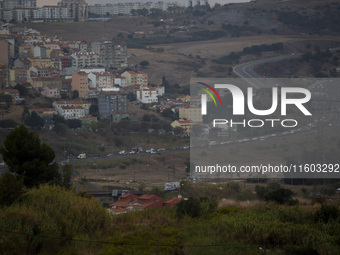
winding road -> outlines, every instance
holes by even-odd
[[[276,62],[293,58],[301,56],[303,54],[292,54],[288,55],[282,55],[270,58],[263,59],[250,62],[241,64],[233,68],[234,72],[242,78],[246,80],[251,85],[255,88],[257,89],[276,86],[272,83],[268,83],[268,79],[265,79],[254,71],[254,68],[258,65],[268,63]]]

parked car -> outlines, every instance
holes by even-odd
[[[81,153],[78,155],[78,159],[86,159],[87,155],[86,157],[86,153]]]

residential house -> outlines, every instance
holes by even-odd
[[[140,87],[136,92],[136,94],[137,100],[141,102],[142,103],[148,104],[149,103],[157,103],[158,101],[158,96],[162,96],[164,93],[164,86],[163,89],[160,87],[141,86]]]
[[[146,194],[141,196],[133,195],[135,194],[126,193],[120,197],[120,200],[110,205],[108,209],[109,212],[116,215],[119,214],[126,213],[132,211],[143,210],[157,208],[174,206],[179,202],[180,202],[182,198],[176,198],[178,197],[171,198],[163,203],[162,198],[156,195]]]
[[[172,197],[170,198],[166,201],[164,201],[163,206],[166,207],[172,207],[179,203],[182,199],[182,197]]]
[[[70,57],[71,56],[62,56],[64,57],[60,57],[61,64],[62,66],[61,68],[63,69],[67,68],[72,67],[72,61]]]
[[[42,118],[44,119],[45,123],[45,127],[50,127],[54,125],[54,123],[53,116],[58,115],[58,114],[55,108],[39,108],[35,109],[30,109],[29,111],[30,113],[35,112]]]
[[[36,45],[33,49],[33,57],[36,58],[46,58],[47,56],[46,47],[43,45]]]
[[[24,44],[19,46],[19,57],[25,57],[25,58],[29,57],[33,57],[33,46],[28,44]]]
[[[16,84],[21,83],[27,82],[30,78],[30,72],[28,69],[24,68],[12,68],[10,71],[10,76],[9,78],[11,86],[15,86]]]
[[[85,99],[89,98],[89,93],[88,78],[88,74],[85,72],[80,71],[78,72],[74,72],[72,76],[72,91],[76,91],[75,90],[79,92],[79,98],[81,98]]]
[[[48,86],[46,86],[41,89],[41,94],[46,97],[49,98],[60,98],[60,90],[56,87]]]
[[[19,104],[26,99],[20,97],[20,94],[18,90],[16,89],[6,89],[4,92],[5,95],[10,95],[12,98],[12,104]]]
[[[192,98],[188,95],[180,95],[182,96],[178,96],[176,99],[176,101],[189,102],[190,102],[190,98]]]
[[[86,116],[86,112],[81,101],[54,101],[52,105],[57,110],[58,114],[66,119],[78,119]]]
[[[53,67],[54,63],[53,62],[50,58],[36,57],[32,58],[28,58],[28,59],[31,63],[30,66],[41,67]]]
[[[102,65],[102,61],[100,53],[93,52],[89,52],[81,53],[83,52],[78,52],[71,55],[71,56],[74,60],[74,61],[73,65],[79,68],[90,67],[97,67]]]
[[[121,76],[118,76],[114,78],[114,84],[117,86],[121,86],[119,87],[123,88],[127,87],[127,80],[126,78]]]
[[[139,85],[144,86],[148,86],[148,74],[142,71],[126,71],[122,73],[121,76],[126,78],[127,82],[127,86]]]
[[[179,118],[182,119],[191,120],[191,121],[196,123],[198,122],[202,122],[203,120],[202,116],[201,109],[200,107],[192,107],[188,104],[185,104],[183,108],[179,108]]]
[[[190,133],[191,127],[194,123],[189,120],[175,120],[175,121],[171,123],[171,125],[173,129],[177,127],[180,127],[183,131],[183,135],[190,135]]]
[[[141,210],[155,208],[159,208],[163,207],[163,202],[161,197],[154,195],[149,194],[143,195],[139,197],[136,195],[128,193],[120,197],[120,200],[110,205],[110,207],[108,211],[113,214],[119,214],[131,211]]]
[[[111,67],[120,69],[128,67],[127,60],[127,47],[126,43],[122,42],[118,42],[106,41],[100,44],[100,54],[102,58],[102,64],[106,67]]]
[[[93,72],[88,75],[89,80],[91,80],[91,85],[89,85],[93,88],[103,89],[104,88],[113,88],[114,84],[113,81],[113,77],[111,73],[105,72],[101,73],[97,72]]]
[[[42,88],[46,86],[56,87],[59,89],[63,88],[62,87],[62,79],[58,77],[37,77],[35,78],[31,78],[30,81],[33,87],[36,88]]]

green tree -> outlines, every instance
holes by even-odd
[[[69,128],[74,129],[81,128],[82,125],[80,120],[76,119],[69,119],[65,121],[67,122],[66,123]]]
[[[90,114],[95,117],[98,117],[99,115],[98,109],[98,105],[96,104],[91,104],[90,108],[89,109]]]
[[[25,119],[24,122],[27,126],[33,129],[39,129],[44,126],[45,122],[37,113],[33,111],[33,112],[28,114]]]
[[[79,98],[79,91],[75,90],[73,91],[72,92],[72,99],[76,99]]]
[[[24,125],[20,125],[7,134],[4,140],[3,144],[0,148],[0,152],[2,155],[3,159],[9,167],[10,172],[14,173],[23,178],[24,184],[28,187],[38,186],[43,183],[53,183],[59,176],[57,163],[54,163],[55,153],[51,146],[41,142],[38,135],[33,132],[28,130]]]
[[[0,176],[0,206],[8,206],[19,199],[24,194],[25,190],[24,184],[23,183],[23,179],[9,172],[6,172]]]
[[[60,171],[60,178],[57,183],[60,186],[65,188],[66,189],[70,189],[72,185],[72,176],[74,169],[73,170],[73,165],[69,164],[68,164],[61,166],[59,173]]]
[[[149,65],[149,62],[144,60],[145,61],[141,61],[140,64],[142,67],[145,67]]]
[[[24,97],[27,93],[27,89],[24,85],[20,84],[18,84],[13,88],[18,90],[21,97]]]
[[[273,191],[269,192],[267,192],[264,196],[265,200],[268,201],[274,201],[280,204],[288,203],[293,200],[292,199],[293,193],[290,189],[280,188]]]
[[[201,213],[201,211],[200,200],[195,198],[190,197],[188,200],[181,200],[177,205],[176,213],[178,217],[178,218],[182,218],[184,216],[188,216],[193,218],[200,217]]]
[[[130,91],[127,95],[127,98],[129,102],[136,101],[137,100],[136,95],[135,93],[131,92]]]

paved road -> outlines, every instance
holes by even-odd
[[[303,54],[292,54],[290,55],[283,55],[275,57],[258,60],[238,65],[238,66],[234,67],[234,72],[242,78],[246,80],[251,85],[255,88],[258,89],[268,87],[272,87],[276,85],[274,83],[270,83],[269,84],[267,79],[265,79],[254,71],[254,68],[258,65],[262,64],[275,62],[297,57],[301,56]]]

